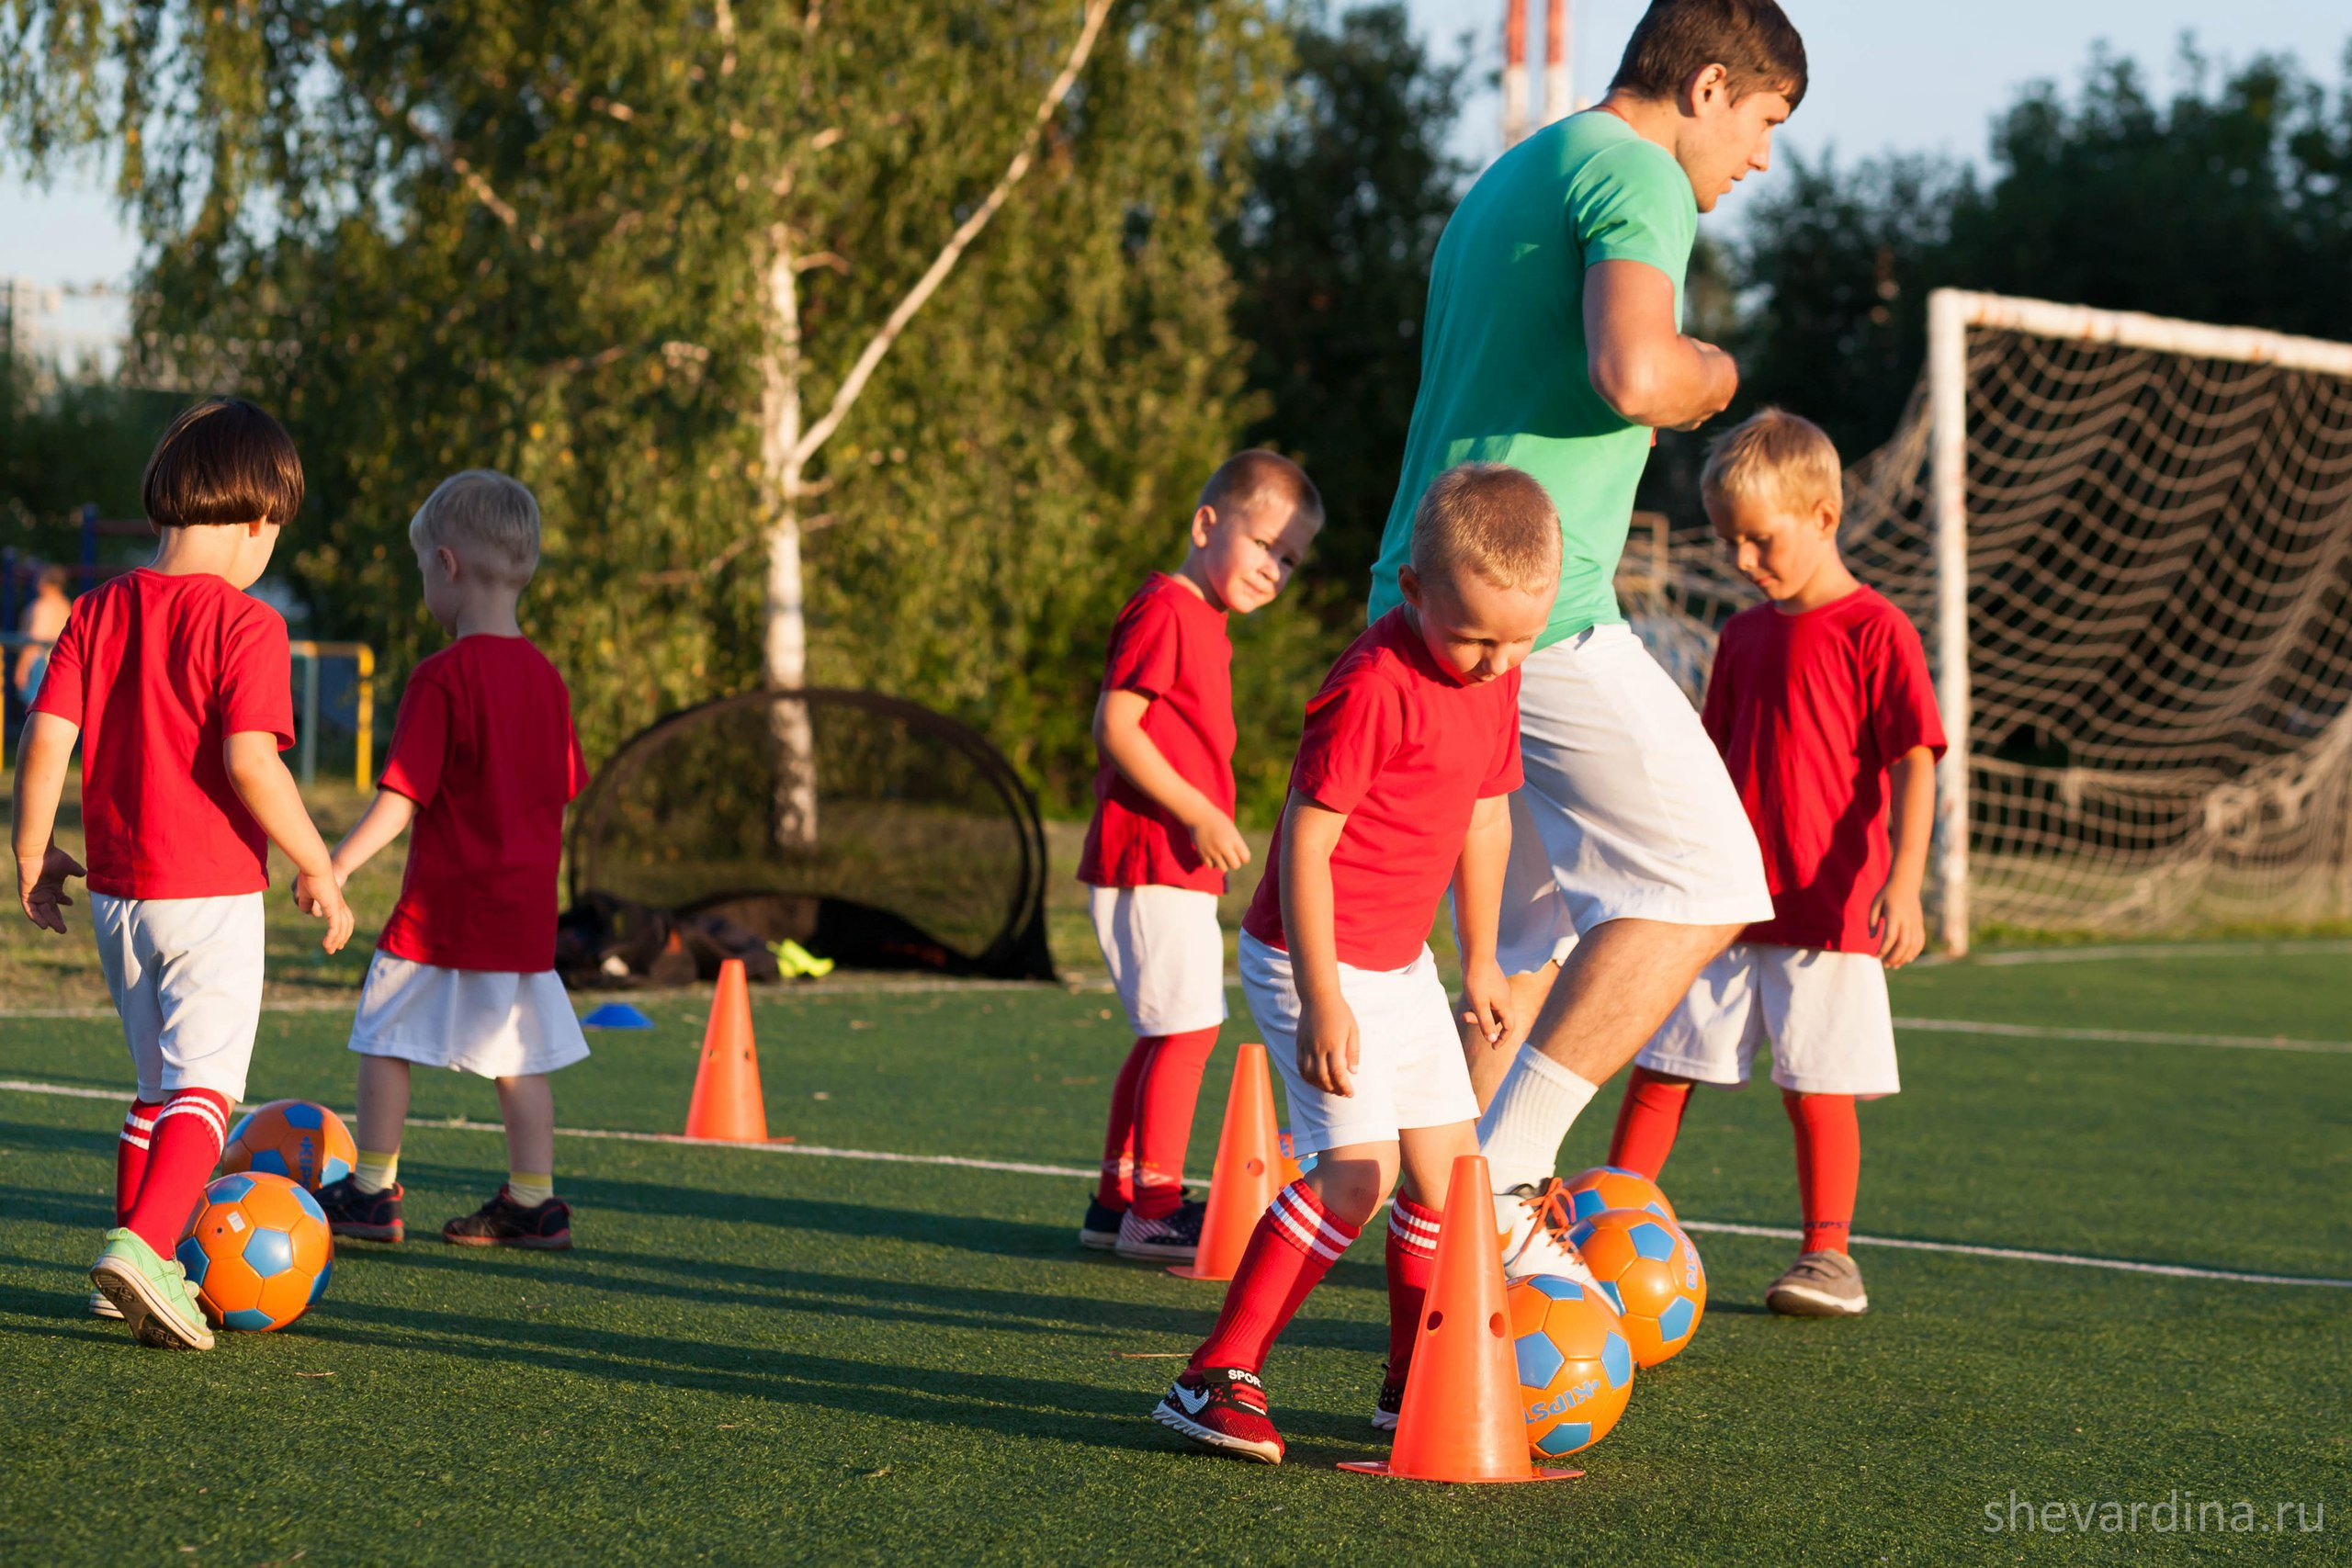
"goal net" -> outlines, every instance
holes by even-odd
[[[1952,746],[1939,773],[1937,838],[1928,889],[1944,946],[1960,953],[1984,926],[2119,933],[2305,923],[2352,917],[2352,345],[1943,289],[1931,299],[1928,365],[1893,439],[1849,468],[1842,541],[1850,566],[1910,614],[1926,641]],[[1686,549],[1627,610],[1657,644],[1679,648],[1751,598],[1713,555]]]

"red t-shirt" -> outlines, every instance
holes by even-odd
[[[1775,910],[1774,919],[1747,927],[1742,942],[1875,954],[1868,910],[1891,872],[1888,768],[1915,746],[1943,753],[1945,739],[1920,638],[1909,621],[1879,592],[1865,587],[1808,613],[1786,615],[1769,604],[1743,610],[1727,623],[1720,638],[1702,717],[1722,752],[1758,837]]]
[[[277,612],[214,575],[165,575],[141,568],[102,584],[77,599],[52,650],[33,709],[80,726],[84,776],[83,808],[89,888],[116,897],[175,899],[248,894],[266,888],[266,837],[231,785],[223,750],[227,736],[243,731],[271,734],[282,750],[295,742],[287,626]]]
[[[1134,692],[1148,699],[1141,727],[1173,769],[1230,817],[1237,799],[1232,761],[1237,742],[1230,679],[1231,649],[1225,614],[1174,577],[1155,572],[1123,608],[1111,636],[1102,690]],[[1093,783],[1097,804],[1083,846],[1078,880],[1101,887],[1163,886],[1222,894],[1225,875],[1201,860],[1188,829],[1136,789],[1105,756]]]
[[[1290,790],[1347,818],[1331,859],[1338,958],[1351,967],[1388,972],[1407,967],[1418,958],[1456,864],[1477,800],[1508,794],[1522,783],[1518,719],[1519,670],[1487,683],[1463,684],[1436,663],[1402,607],[1381,617],[1343,653],[1306,707],[1304,736],[1290,778]],[[1287,949],[1281,900],[1282,833],[1278,829],[1242,929],[1272,947]]]
[[[564,813],[586,780],[586,766],[572,727],[567,686],[551,663],[524,637],[467,636],[417,665],[402,694],[380,784],[417,804],[401,895],[377,945],[393,956],[447,968],[518,973],[552,970]]]

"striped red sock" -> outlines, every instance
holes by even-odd
[[[1182,1176],[1202,1077],[1220,1030],[1210,1028],[1151,1038],[1154,1045],[1142,1077],[1136,1101],[1134,1213],[1144,1219],[1158,1219],[1174,1212],[1181,1205]]]
[[[1213,1331],[1191,1359],[1191,1367],[1234,1367],[1260,1372],[1271,1345],[1328,1269],[1360,1233],[1329,1218],[1303,1180],[1283,1188],[1256,1226]]]
[[[1847,1251],[1859,1182],[1860,1144],[1854,1097],[1849,1095],[1803,1094],[1783,1090],[1783,1102],[1795,1134],[1796,1157],[1804,1220],[1803,1250]]]
[[[1133,1203],[1136,1113],[1139,1092],[1158,1037],[1137,1038],[1114,1081],[1096,1201],[1107,1208],[1125,1213]]]
[[[125,1224],[135,1201],[147,1164],[155,1116],[165,1102],[135,1099],[128,1111],[119,1138],[115,1205],[117,1225]]]
[[[1638,1066],[1631,1075],[1612,1134],[1608,1163],[1657,1179],[1674,1144],[1689,1097],[1690,1084],[1665,1079]]]
[[[169,1255],[178,1242],[224,1145],[231,1102],[224,1097],[209,1089],[188,1089],[172,1092],[155,1116],[138,1194],[122,1224],[160,1254]]]
[[[1390,1311],[1388,1379],[1401,1382],[1406,1376],[1418,1335],[1426,1293],[1431,1277],[1440,1226],[1440,1213],[1420,1205],[1399,1190],[1392,1201],[1385,1248],[1385,1266]]]

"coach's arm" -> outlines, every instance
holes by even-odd
[[[1657,428],[1692,428],[1719,412],[1730,402],[1739,382],[1736,362],[1725,351],[1681,333],[1677,326],[1674,283],[1664,272],[1639,261],[1606,260],[1590,266],[1585,274],[1583,306],[1589,378],[1596,393],[1628,423]]]

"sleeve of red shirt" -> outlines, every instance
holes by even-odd
[[[1497,748],[1496,763],[1478,791],[1481,799],[1508,795],[1521,787],[1523,779],[1518,716],[1518,700],[1521,674],[1515,669],[1507,675],[1510,701],[1504,707],[1502,741]]]
[[[1317,694],[1307,705],[1303,738],[1292,774],[1292,788],[1327,809],[1346,815],[1356,807],[1400,743],[1403,728],[1398,694],[1384,682],[1359,680],[1343,682]]]
[[[1154,700],[1169,691],[1177,678],[1181,661],[1176,618],[1160,595],[1152,594],[1128,605],[1114,626],[1107,655],[1103,691],[1129,691]]]
[[[278,613],[256,602],[230,623],[225,631],[221,664],[221,716],[223,735],[257,732],[274,735],[280,751],[295,745],[289,647],[286,626]]]
[[[86,619],[82,602],[77,602],[51,649],[40,689],[29,709],[33,712],[50,714],[80,727],[83,719],[85,691],[84,667],[86,649]]]
[[[404,795],[421,807],[432,804],[447,761],[450,728],[449,695],[436,681],[412,679],[403,692],[379,786]]]
[[[1923,745],[1939,759],[1946,750],[1946,739],[1921,640],[1909,620],[1896,612],[1885,615],[1884,652],[1879,660],[1869,723],[1882,757],[1889,762]]]
[[[575,800],[589,780],[589,768],[575,728],[567,716],[567,729],[569,740],[568,774],[566,801]]]

